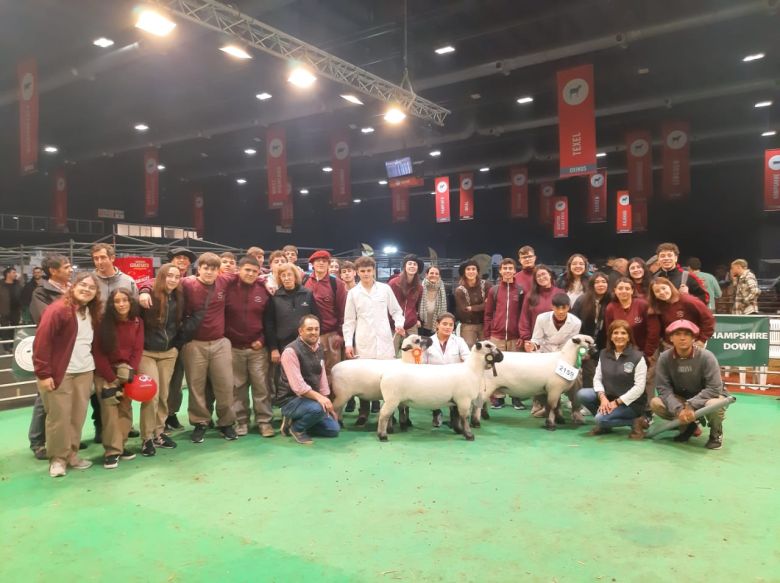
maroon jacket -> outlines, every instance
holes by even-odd
[[[542,313],[547,312],[552,310],[552,298],[558,293],[564,291],[554,286],[547,290],[540,290],[538,302],[535,306],[531,306],[526,296],[525,308],[521,313],[519,327],[520,339],[524,341],[530,341],[532,336],[537,317]]]
[[[36,332],[33,344],[33,359],[35,375],[40,379],[54,378],[55,388],[61,384],[65,375],[75,344],[78,328],[76,312],[76,306],[65,303],[65,299],[60,299],[52,304],[44,311]],[[98,324],[93,320],[93,329]]]
[[[225,328],[225,335],[231,342],[233,348],[242,349],[250,348],[252,343],[259,340],[265,346],[265,338],[263,320],[264,314],[271,297],[263,284],[258,280],[251,286],[244,283],[239,278],[227,286],[226,293]]]
[[[313,273],[307,276],[304,286],[311,290],[321,319],[321,334],[336,332],[341,333],[344,317],[347,292],[345,284],[338,278],[329,275],[318,281]],[[334,294],[333,283],[335,283],[335,297]]]
[[[649,317],[648,314],[648,304],[646,300],[638,297],[634,297],[628,310],[625,310],[618,300],[610,302],[605,309],[604,322],[604,328],[606,331],[614,320],[625,320],[630,326],[635,346],[649,358],[653,352],[646,350],[647,344],[647,330]]]
[[[103,351],[99,329],[94,337],[92,350],[95,363],[96,374],[110,383],[116,380],[116,375],[113,367],[121,363],[126,363],[134,370],[138,370],[143,352],[144,338],[144,326],[143,321],[139,316],[134,319],[117,323],[116,349],[110,354]]]
[[[404,328],[409,329],[417,325],[419,318],[418,309],[423,290],[422,285],[418,285],[417,289],[411,289],[405,296],[401,287],[401,274],[390,279],[388,283],[395,295],[398,302],[404,313],[405,320],[404,323]]]
[[[183,278],[181,284],[184,294],[184,307],[183,314],[185,319],[202,309],[209,294],[209,290],[213,289],[207,310],[203,319],[192,339],[200,341],[213,341],[225,337],[225,302],[226,290],[229,284],[238,278],[237,274],[220,274],[211,286],[202,283],[194,276]]]
[[[505,340],[516,340],[519,336],[518,325],[523,306],[523,297],[522,288],[515,283],[507,284],[502,281],[493,286],[487,293],[485,305],[483,331],[485,338],[497,338]]]
[[[534,267],[529,269],[523,269],[516,273],[515,278],[515,283],[521,286],[523,290],[527,297],[530,293],[533,281],[533,273]]]
[[[715,327],[715,319],[708,307],[699,299],[689,294],[680,294],[680,299],[674,303],[662,303],[661,313],[649,316],[646,351],[655,352],[663,337],[667,326],[676,320],[685,319],[691,321],[699,327],[700,333],[696,340],[705,342],[713,335]]]

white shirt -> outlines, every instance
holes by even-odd
[[[77,310],[76,317],[78,326],[76,340],[66,372],[72,374],[87,372],[95,369],[94,360],[92,354],[93,330],[91,316],[89,310],[85,310],[85,317]]]
[[[353,347],[353,338],[357,355],[363,358],[388,359],[395,358],[395,350],[393,344],[393,336],[387,316],[391,316],[396,328],[404,328],[404,314],[390,286],[376,281],[371,288],[367,289],[360,282],[348,292],[342,331],[346,347]]]
[[[460,363],[466,360],[470,353],[467,343],[459,336],[452,334],[447,341],[444,351],[437,335],[432,336],[433,344],[425,351],[423,363],[427,364],[451,364]]]
[[[641,358],[637,363],[634,369],[634,385],[625,393],[619,397],[622,403],[627,406],[637,400],[645,391],[647,368],[644,358]],[[594,391],[597,393],[605,391],[602,378],[601,361],[599,361],[594,376],[593,384]]]
[[[552,311],[542,313],[537,317],[534,328],[531,341],[536,344],[540,352],[556,352],[561,350],[566,341],[580,332],[581,326],[581,320],[576,316],[570,313],[567,314],[567,318],[563,325],[560,329],[556,329],[554,322],[553,324],[554,313]]]

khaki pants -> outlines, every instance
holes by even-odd
[[[206,378],[211,381],[216,402],[217,422],[218,427],[233,426],[235,415],[232,408],[233,400],[233,367],[230,341],[225,337],[214,341],[200,341],[194,340],[187,343],[182,350],[187,384],[189,390],[188,407],[189,420],[192,425],[208,424],[211,419],[211,415],[206,403]]]
[[[270,376],[270,361],[267,349],[254,350],[250,348],[244,349],[232,348],[233,383],[233,409],[237,424],[248,426],[251,414],[249,402],[249,388],[251,383],[252,402],[255,415],[255,420],[258,425],[270,424],[272,419],[272,401],[270,387],[272,380]]]
[[[460,335],[467,344],[470,350],[476,342],[484,339],[483,328],[483,324],[461,324]]]
[[[726,407],[705,416],[710,427],[711,431],[718,433],[722,432],[722,424],[725,417]],[[675,416],[670,413],[660,397],[654,397],[650,402],[650,407],[653,413],[667,420],[675,419]],[[704,406],[708,406],[713,405],[725,400],[725,396],[707,400]],[[685,402],[684,398],[675,396],[683,405]]]
[[[343,340],[339,333],[334,331],[320,335],[320,343],[324,352],[324,360],[328,382],[332,386],[331,372],[333,367],[342,360],[342,351],[344,344]]]
[[[143,351],[138,373],[147,375],[154,379],[158,388],[157,395],[151,400],[141,404],[141,436],[144,441],[157,437],[164,432],[165,421],[168,415],[168,403],[170,382],[173,374],[178,352],[177,348],[172,348],[167,351]]]
[[[102,441],[106,456],[113,455],[118,455],[122,453],[132,424],[132,407],[131,400],[127,397],[118,397],[118,402],[113,404],[108,400],[102,399],[101,391],[109,383],[103,378],[95,374],[94,382],[96,394],[100,402],[100,411],[102,423]]]
[[[45,429],[46,433],[46,447],[50,461],[58,460],[66,463],[78,455],[82,429],[85,421],[93,380],[93,370],[84,373],[66,374],[61,383],[54,391],[40,391],[46,413]]]
[[[393,340],[394,350],[397,357],[400,350],[402,343],[406,336],[412,334],[418,334],[418,330],[419,330],[418,326],[414,326],[405,330],[406,334],[407,335],[403,337],[394,333]]]
[[[522,352],[517,346],[518,339],[511,339],[507,340],[491,337],[489,340],[495,344],[497,348],[502,351],[509,352]]]

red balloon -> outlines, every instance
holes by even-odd
[[[133,400],[140,402],[147,402],[154,398],[157,393],[157,383],[153,378],[147,375],[142,374],[140,375],[135,375],[132,382],[126,383],[123,390],[125,396]]]

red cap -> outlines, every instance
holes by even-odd
[[[331,260],[331,254],[326,250],[321,249],[314,252],[309,258],[309,263],[313,263],[317,259],[322,259]]]
[[[688,320],[681,319],[673,322],[667,326],[666,330],[666,334],[669,335],[673,334],[676,330],[686,330],[690,331],[695,338],[699,335],[700,331],[699,327],[694,323]]]

